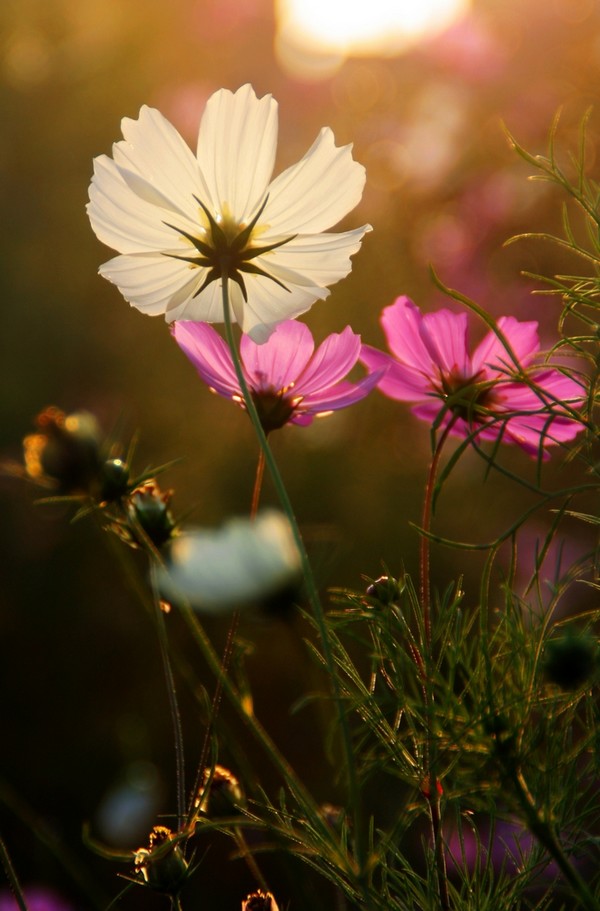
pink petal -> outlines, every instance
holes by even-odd
[[[297,394],[307,397],[328,389],[345,377],[357,362],[360,351],[360,336],[356,335],[348,325],[340,334],[334,333],[327,337],[318,348],[307,367],[298,379],[296,390]]]
[[[440,369],[443,375],[448,376],[470,378],[473,373],[467,347],[467,330],[468,326],[466,313],[457,314],[445,309],[423,315],[420,334],[424,344],[432,360]]]
[[[355,383],[344,381],[339,382],[320,393],[308,396],[302,401],[300,408],[301,413],[316,415],[345,408],[364,398],[377,384],[380,377],[378,373],[372,373],[360,379]]]
[[[577,381],[554,368],[550,368],[532,372],[529,377],[535,388],[524,382],[501,384],[502,394],[509,400],[511,410],[524,410],[528,408],[535,411],[542,407],[560,408],[561,404],[565,403],[574,408],[580,407],[584,402],[586,395],[585,388]]]
[[[419,372],[425,377],[431,377],[434,369],[431,353],[427,348],[421,336],[422,318],[419,308],[407,297],[403,296],[382,311],[381,321],[390,350],[401,363]]]
[[[241,394],[230,352],[228,346],[218,333],[209,325],[203,322],[183,321],[177,321],[172,326],[172,333],[178,345],[194,365],[201,378],[213,389],[221,395],[230,398]]]
[[[539,349],[538,323],[534,321],[526,322],[521,322],[512,317],[500,317],[497,323],[498,327],[504,335],[518,362],[522,366],[527,366],[531,361]],[[476,349],[472,358],[473,371],[476,373],[483,368],[489,374],[500,374],[513,373],[518,369],[513,359],[502,342],[494,332],[490,331]]]
[[[240,351],[241,357],[252,387],[257,390],[265,390],[269,389],[282,390],[295,383],[310,359],[314,349],[314,344],[311,333],[305,324],[292,320],[286,320],[278,325],[265,343],[257,344],[247,335],[242,336]]]
[[[378,384],[379,391],[391,398],[402,401],[416,402],[426,398],[432,393],[431,383],[422,373],[414,368],[399,363],[393,357],[378,350],[368,345],[362,345],[359,360],[372,372],[384,371]]]

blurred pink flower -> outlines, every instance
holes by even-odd
[[[24,897],[29,911],[72,911],[71,905],[59,895],[50,888],[42,885],[29,885],[24,890]],[[0,892],[0,911],[19,911],[19,905],[16,899],[8,889],[2,889]]]
[[[584,398],[584,386],[553,367],[529,368],[540,347],[536,322],[521,322],[510,316],[499,318],[497,325],[508,345],[503,343],[495,332],[490,331],[470,356],[467,345],[467,315],[444,310],[422,315],[416,305],[406,297],[400,297],[391,306],[384,308],[381,320],[393,357],[367,345],[362,345],[360,361],[373,371],[388,368],[378,381],[378,388],[390,398],[415,403],[414,414],[432,424],[438,421],[441,428],[452,424],[450,431],[454,436],[471,437],[477,441],[501,439],[507,443],[515,443],[532,456],[537,456],[542,448],[544,458],[548,457],[545,447],[570,441],[583,429],[583,425],[570,415],[570,410],[581,405]]]
[[[367,375],[354,383],[343,379],[357,362],[361,348],[360,337],[347,326],[342,333],[329,335],[315,352],[312,335],[305,324],[291,319],[279,324],[268,340],[262,344],[254,343],[248,335],[241,336],[240,354],[246,380],[266,434],[289,423],[308,425],[314,418],[351,405],[366,396],[377,383],[382,371]],[[177,321],[172,330],[175,340],[196,368],[200,376],[212,390],[244,407],[243,399],[228,346],[212,327],[203,322]]]

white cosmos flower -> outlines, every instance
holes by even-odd
[[[359,203],[365,180],[365,169],[352,159],[351,146],[336,147],[331,129],[324,128],[303,158],[271,181],[277,142],[277,103],[269,94],[258,100],[250,84],[234,93],[223,89],[210,96],[201,120],[196,156],[175,129],[157,110],[143,106],[137,120],[122,119],[123,139],[113,145],[113,158],[103,155],[95,159],[87,209],[93,229],[101,241],[121,253],[100,267],[100,274],[115,284],[131,304],[148,315],[165,315],[166,320],[223,322],[222,274],[227,267],[233,318],[255,342],[265,341],[278,322],[300,315],[329,294],[327,287],[347,275],[351,268],[350,256],[356,252],[369,225],[343,233],[323,233]]]
[[[158,570],[157,583],[162,596],[169,600],[186,600],[198,611],[210,614],[225,612],[254,603],[278,592],[298,580],[301,568],[301,560],[289,522],[282,513],[270,509],[259,513],[255,519],[237,518],[230,520],[218,529],[191,529],[172,539],[164,567]]]

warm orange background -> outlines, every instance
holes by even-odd
[[[521,270],[550,273],[577,268],[550,247],[528,241],[503,249],[504,240],[523,230],[560,230],[560,195],[546,185],[526,181],[530,170],[507,145],[503,124],[532,152],[544,152],[553,115],[562,105],[561,150],[577,149],[579,122],[596,99],[600,82],[600,8],[594,0],[479,0],[466,21],[398,58],[352,58],[324,81],[303,81],[287,74],[274,58],[274,13],[269,0],[144,0],[5,0],[0,11],[0,264],[1,348],[0,454],[3,460],[20,458],[19,440],[31,430],[33,416],[47,404],[96,412],[107,432],[118,423],[126,440],[139,428],[138,470],[182,456],[163,482],[175,489],[174,510],[195,509],[189,521],[210,525],[249,508],[257,448],[248,420],[234,406],[208,393],[171,339],[165,324],[132,310],[95,270],[113,254],[95,239],[84,211],[93,159],[119,138],[119,118],[136,115],[142,102],[161,108],[193,146],[202,107],[213,90],[252,82],[259,96],[270,91],[280,103],[279,169],[299,159],[324,124],[332,127],[339,143],[354,142],[355,157],[367,166],[367,185],[361,206],[346,219],[345,228],[369,221],[374,229],[355,258],[353,273],[305,317],[317,339],[350,323],[371,344],[384,345],[377,318],[382,307],[404,292],[426,309],[447,303],[431,281],[428,268],[495,314],[540,319],[545,346],[554,342],[559,303],[552,298],[534,298]],[[14,810],[14,801],[24,801],[68,848],[84,877],[111,898],[120,886],[112,867],[80,846],[81,822],[95,817],[106,791],[144,761],[155,769],[161,813],[172,810],[172,740],[158,652],[152,629],[92,521],[69,527],[68,513],[32,505],[35,493],[29,486],[1,478],[0,675],[2,686],[0,801],[12,789],[13,810],[0,805],[0,829],[22,881],[54,884],[80,909],[91,901],[40,842]],[[306,428],[285,429],[273,443],[322,585],[365,586],[362,576],[416,569],[417,539],[408,522],[418,522],[429,435],[407,409],[374,393],[365,402]],[[323,800],[334,800],[314,718],[307,710],[290,721],[289,706],[308,684],[296,634],[281,625],[247,622],[243,635],[257,642],[250,669],[256,682],[258,712],[272,724]],[[484,465],[469,454],[441,499],[436,530],[471,542],[492,539],[530,502],[505,482],[483,481]],[[223,869],[225,850],[217,844],[204,860],[189,907],[233,908],[253,883],[239,860]],[[454,551],[436,554],[436,577],[443,588],[464,569]],[[191,768],[202,736],[190,699],[182,694]],[[591,115],[588,148],[590,173],[597,173],[598,114]],[[477,603],[477,559],[466,563],[468,604]],[[532,472],[527,456],[509,451],[503,456],[515,471]],[[577,556],[581,529],[574,526],[567,544]],[[138,889],[125,902],[147,907],[147,895]],[[188,649],[194,673],[204,680],[202,663]],[[186,649],[185,632],[173,620],[173,636]],[[214,870],[229,881],[216,896]],[[219,623],[210,625],[217,642],[225,633]],[[276,501],[267,483],[264,502]],[[280,876],[284,896],[293,888]],[[530,543],[544,525],[531,529]]]

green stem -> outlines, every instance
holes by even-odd
[[[323,610],[306,550],[287,491],[269,445],[257,411],[244,376],[233,334],[231,318],[227,269],[223,266],[222,275],[223,308],[226,336],[245,406],[251,420],[283,510],[288,519],[300,557],[307,594],[320,636],[325,664],[331,684],[341,735],[348,781],[349,800],[353,811],[356,858],[360,872],[364,869],[364,860],[359,788],[354,754],[348,721],[343,702],[342,695]]]
[[[426,483],[422,519],[422,528],[425,533],[421,535],[420,548],[420,570],[421,600],[423,615],[424,648],[426,673],[422,683],[426,708],[428,728],[424,760],[426,780],[428,780],[426,798],[428,802],[441,908],[445,911],[450,907],[446,859],[442,834],[441,797],[438,791],[438,781],[436,771],[436,763],[433,755],[435,746],[433,731],[433,713],[434,695],[431,687],[429,667],[433,662],[430,581],[430,531],[436,478],[443,447],[456,420],[454,415],[443,430],[433,452]]]
[[[429,649],[431,642],[430,563],[430,539],[429,535],[431,524],[433,499],[435,488],[435,482],[443,447],[448,436],[457,418],[453,417],[445,427],[435,447],[430,465],[426,484],[422,518],[422,529],[427,533],[421,536],[420,547],[420,567],[421,601],[423,609],[425,640]]]
[[[20,911],[28,911],[26,901],[7,849],[2,839],[0,837],[0,858],[14,896],[19,907]]]
[[[599,911],[600,905],[588,887],[575,868],[570,862],[558,838],[552,828],[541,816],[521,771],[513,769],[508,773],[525,816],[527,825],[531,832],[548,852],[561,871],[564,877],[580,900],[583,908],[587,911]]]
[[[237,845],[241,856],[247,865],[249,870],[255,879],[259,887],[266,892],[271,892],[270,888],[256,860],[249,847],[242,829],[239,827],[233,827],[233,835]]]
[[[183,827],[186,817],[185,780],[185,767],[183,734],[174,677],[170,660],[168,642],[163,612],[161,608],[156,586],[153,577],[152,584],[154,596],[155,618],[165,679],[174,736],[176,775],[176,785],[178,824],[178,830]]]
[[[281,753],[276,745],[254,714],[248,712],[235,686],[224,671],[218,655],[191,607],[182,600],[178,605],[182,615],[188,626],[193,637],[210,669],[221,682],[222,689],[244,723],[261,746],[269,759],[298,802],[302,811],[312,824],[333,847],[330,831],[312,797],[305,787],[288,761]],[[346,873],[350,872],[341,854],[336,858],[336,862]]]
[[[188,825],[190,824],[195,813],[195,802],[197,797],[207,761],[211,738],[217,716],[219,711],[222,693],[222,686],[221,677],[226,674],[229,667],[235,639],[239,624],[240,614],[237,610],[232,617],[226,640],[221,663],[222,669],[222,675],[217,680],[213,697],[210,713],[196,774],[194,786],[191,795],[188,810]],[[264,454],[260,449],[252,495],[251,510],[251,518],[255,519],[258,509],[265,465]]]

